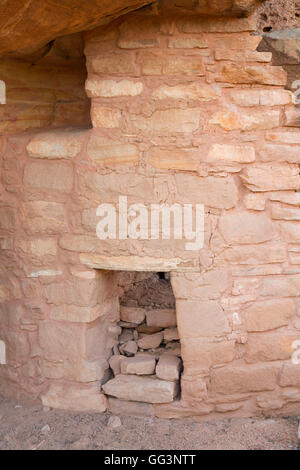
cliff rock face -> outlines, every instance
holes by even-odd
[[[267,32],[290,28],[300,27],[300,0],[267,0],[261,7],[259,11],[259,15],[258,30],[261,32]]]
[[[107,23],[113,19],[130,11],[138,9],[146,5],[153,4],[158,10],[162,7],[176,10],[180,9],[201,14],[224,15],[228,14],[240,16],[246,15],[265,0],[197,0],[181,0],[177,1],[171,0],[153,1],[147,0],[44,0],[9,0],[0,3],[0,55],[12,54],[20,56],[31,53],[45,46],[51,41],[57,37],[74,33],[93,28],[99,25]]]

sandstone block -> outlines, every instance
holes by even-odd
[[[184,371],[190,375],[195,376],[205,368],[233,361],[235,357],[235,341],[207,342],[206,338],[199,339],[198,338],[181,339],[182,351],[182,357],[184,364]]]
[[[271,206],[271,215],[273,219],[281,220],[300,221],[300,208],[294,207],[286,207],[284,206],[280,203],[272,203]]]
[[[89,142],[87,150],[88,157],[96,161],[105,165],[131,164],[139,161],[139,152],[137,146],[133,144],[110,141],[101,137],[94,135],[92,135]]]
[[[296,163],[300,163],[300,159],[299,152],[296,146],[282,145],[266,145],[262,147],[259,153],[262,161],[265,162],[279,162]]]
[[[182,149],[182,150],[175,149],[171,150],[152,148],[149,153],[149,164],[157,168],[168,169],[182,170],[189,171],[196,171],[199,165],[200,159],[198,151],[194,149],[186,150]]]
[[[266,135],[266,139],[269,141],[277,143],[294,144],[300,144],[300,132],[298,131],[288,131],[284,132],[268,132]]]
[[[116,354],[118,355],[113,355],[109,360],[109,365],[113,372],[115,376],[121,373],[121,364],[125,359],[126,358],[122,355],[120,355]]]
[[[227,243],[232,244],[242,244],[261,243],[272,239],[275,233],[274,230],[273,225],[269,218],[262,214],[253,214],[245,211],[245,212],[226,214],[220,218],[219,227],[219,231]]]
[[[263,245],[243,246],[238,246],[226,249],[224,253],[224,257],[231,264],[252,265],[256,265],[268,263],[283,263],[286,259],[286,249],[283,243],[268,243]]]
[[[219,298],[223,292],[225,292],[228,287],[228,275],[226,270],[216,269],[211,270],[203,273],[204,274],[191,273],[184,275],[180,274],[172,276],[172,286],[176,297],[181,299],[196,300],[215,300]]]
[[[275,191],[297,189],[300,185],[300,178],[296,168],[292,165],[278,164],[275,163],[271,165],[267,164],[261,164],[246,168],[244,168],[241,174],[241,179],[248,189],[254,192]]]
[[[182,21],[181,28],[183,32],[190,33],[199,33],[203,32],[216,33],[220,33],[224,32],[228,33],[250,31],[256,31],[256,21],[253,17],[247,18],[228,18],[204,17],[206,18],[198,17],[193,18],[195,19],[188,18]]]
[[[290,386],[293,387],[299,387],[300,385],[300,365],[293,364],[291,363],[287,363],[289,364],[284,364],[284,365],[280,374],[280,385],[284,387]]]
[[[34,158],[57,159],[71,159],[77,156],[81,151],[85,134],[84,132],[76,131],[54,131],[39,134],[31,140],[27,146],[27,152],[30,157]]]
[[[128,96],[136,96],[141,94],[143,90],[143,84],[140,82],[136,82],[128,80],[122,80],[118,81],[114,80],[102,80],[94,78],[89,78],[86,83],[86,87],[87,95],[92,98],[100,97],[111,98],[109,97]]]
[[[173,401],[177,393],[177,387],[175,382],[170,382],[151,377],[132,376],[124,375],[120,375],[103,385],[103,389],[106,394],[123,400],[153,403],[168,403]]]
[[[135,355],[137,353],[138,349],[137,343],[134,341],[129,341],[120,346],[120,352],[124,353],[125,355],[130,357]]]
[[[175,340],[179,340],[178,328],[168,328],[164,330],[163,329],[163,333],[164,341],[167,342],[173,341]]]
[[[144,349],[153,349],[158,348],[163,340],[163,332],[159,332],[151,335],[146,335],[139,339],[137,343],[139,348]]]
[[[177,109],[159,110],[154,112],[151,117],[147,118],[140,116],[131,117],[132,122],[138,130],[148,132],[178,133],[193,132],[199,128],[201,112],[199,108],[194,108],[192,109]]]
[[[42,233],[46,233],[53,234],[66,232],[68,229],[67,215],[65,206],[59,203],[43,201],[31,201],[23,203],[21,212],[22,214],[23,224],[27,233],[31,234]]]
[[[290,360],[294,351],[293,348],[293,342],[298,338],[295,336],[288,336],[281,334],[276,334],[271,333],[263,335],[257,334],[249,335],[248,341],[246,347],[246,354],[245,356],[246,362],[251,363],[270,361],[285,360]]]
[[[274,292],[279,297],[296,297],[299,295],[300,283],[300,275],[297,274],[293,275],[287,275],[283,278],[279,277],[270,279],[264,278],[262,285],[261,295],[266,296],[274,296]]]
[[[147,311],[146,316],[146,321],[148,326],[153,327],[166,328],[170,327],[174,327],[177,325],[176,312],[175,310],[171,309],[158,309],[154,310],[151,310]]]
[[[73,170],[67,163],[47,162],[32,162],[25,165],[24,178],[24,185],[34,189],[56,191],[64,193],[71,193],[73,186]]]
[[[151,39],[138,39],[120,38],[118,41],[118,46],[122,49],[136,49],[143,48],[141,49],[157,47],[159,46],[158,42],[155,38]]]
[[[182,100],[186,100],[209,101],[218,99],[221,93],[219,88],[215,86],[208,85],[197,83],[191,83],[193,84],[177,85],[170,86],[166,85],[163,85],[153,91],[152,97],[159,100],[170,99]]]
[[[291,243],[299,243],[300,237],[300,225],[295,222],[283,222],[281,225],[281,231],[283,235],[285,240]]]
[[[212,388],[213,392],[224,394],[243,393],[273,390],[275,389],[278,372],[278,367],[270,365],[261,364],[262,365],[233,366],[227,366],[220,369],[217,369],[212,372]]]
[[[208,158],[214,160],[223,160],[244,163],[249,163],[255,161],[255,151],[254,147],[250,146],[229,145],[225,144],[214,144],[208,154]]]
[[[121,373],[124,374],[147,375],[151,375],[155,373],[156,362],[154,357],[144,355],[136,356],[135,357],[129,358],[124,359],[121,363]]]
[[[177,300],[177,308],[178,328],[181,338],[185,339],[190,338],[195,338],[216,336],[216,337],[225,335],[231,331],[226,317],[223,310],[218,302],[214,301],[210,301],[206,302],[202,301],[182,300]]]
[[[209,47],[207,41],[203,38],[194,38],[174,37],[168,40],[168,46],[169,48],[182,49],[192,49],[196,48],[201,49]]]
[[[208,207],[229,209],[235,207],[238,202],[238,188],[232,178],[221,178],[210,176],[201,178],[197,176],[181,174],[175,174],[175,179],[179,200],[184,203],[193,203],[197,204],[201,203]],[[189,188],[188,194],[185,188]]]
[[[105,411],[107,407],[107,401],[105,396],[99,392],[99,387],[95,384],[80,384],[69,382],[62,383],[52,382],[47,391],[43,393],[41,397],[43,405],[50,408],[55,408],[78,412],[87,412],[101,413]]]
[[[300,110],[299,108],[291,107],[285,111],[285,126],[288,127],[292,127],[299,128],[300,126]]]
[[[227,82],[233,84],[259,84],[270,85],[285,86],[287,79],[287,73],[280,67],[276,67],[267,65],[261,66],[258,65],[254,66],[235,64],[227,64],[222,67],[221,72],[219,76],[216,80],[222,82]]]
[[[121,304],[120,311],[120,317],[122,321],[138,324],[140,324],[144,321],[146,313],[145,309],[141,308],[134,307],[130,307],[122,306]]]
[[[292,101],[292,95],[290,91],[284,90],[235,90],[230,93],[232,101],[239,106],[249,107],[256,106],[277,106],[290,104]]]
[[[155,54],[150,54],[141,58],[142,60],[142,73],[145,75],[168,75],[173,76],[179,75],[196,76],[204,76],[205,72],[203,64],[201,58],[182,58],[172,57],[164,58]]]
[[[180,373],[181,367],[181,361],[178,357],[171,355],[165,354],[160,357],[156,369],[156,376],[161,379],[164,380],[171,381],[175,381],[179,380]]]
[[[91,110],[91,117],[92,123],[94,128],[118,128],[120,127],[122,115],[120,110],[115,108],[111,108],[99,105],[93,104]]]
[[[292,300],[288,299],[278,299],[274,300],[257,302],[244,310],[247,330],[251,332],[266,331],[281,327],[287,325],[295,312],[295,306]]]
[[[252,210],[262,211],[265,209],[266,201],[265,197],[263,194],[257,193],[249,193],[245,195],[244,199],[244,203],[246,208]]]
[[[134,62],[134,57],[131,53],[127,53],[123,52],[119,54],[115,53],[108,56],[99,56],[90,58],[88,62],[88,70],[93,73],[102,75],[103,74],[117,75],[136,76],[137,74],[137,68]]]
[[[215,59],[219,61],[247,62],[271,62],[272,58],[272,53],[268,52],[249,51],[245,51],[241,52],[235,50],[220,48],[221,49],[216,49],[215,54]]]

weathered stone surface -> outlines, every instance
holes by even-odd
[[[138,324],[142,323],[144,321],[146,313],[146,310],[143,308],[132,307],[128,307],[121,305],[120,308],[120,317],[122,321]]]
[[[111,98],[109,97],[128,96],[136,96],[141,94],[143,90],[143,85],[141,82],[137,82],[126,80],[122,80],[118,81],[114,80],[102,80],[93,78],[89,78],[86,83],[86,87],[87,95],[92,98],[100,97],[104,97]]]
[[[230,93],[231,97],[234,103],[240,106],[248,107],[257,106],[273,106],[286,105],[292,103],[292,95],[290,91],[278,89],[279,90],[260,90],[249,89],[245,90],[235,90]]]
[[[256,332],[270,330],[287,325],[295,312],[295,307],[292,300],[278,299],[266,301],[257,302],[244,310],[244,312],[246,323],[246,327],[249,332]]]
[[[202,84],[198,83],[191,83],[193,84],[180,85],[176,85],[172,86],[162,85],[154,90],[152,94],[152,98],[159,100],[171,99],[190,100],[204,101],[204,102],[218,99],[221,93],[219,87],[215,86]]]
[[[121,352],[130,357],[135,355],[137,353],[138,349],[137,343],[134,341],[129,341],[120,346],[120,352]]]
[[[298,189],[300,186],[300,178],[296,167],[291,165],[278,164],[274,163],[272,165],[266,164],[257,165],[250,167],[244,169],[241,175],[241,179],[248,189],[254,192],[275,191],[281,190]]]
[[[103,389],[106,394],[124,400],[153,403],[167,403],[172,402],[176,395],[177,391],[176,383],[162,380],[152,377],[144,377],[134,376],[120,375],[103,385]]]
[[[258,65],[254,66],[235,64],[227,64],[222,67],[221,74],[217,77],[217,81],[222,82],[226,82],[236,84],[258,84],[284,86],[286,85],[287,77],[287,73],[281,67],[277,67],[265,65],[264,66]]]
[[[218,302],[214,301],[210,301],[206,302],[202,301],[182,300],[177,300],[177,307],[178,329],[182,339],[216,336],[223,336],[231,331],[226,317],[223,310]]]
[[[42,402],[45,407],[54,408],[78,412],[87,412],[101,413],[105,411],[107,407],[107,401],[105,396],[99,392],[98,384],[81,384],[69,382],[61,383],[57,383],[53,381],[47,391],[41,395]]]
[[[239,51],[222,48],[215,50],[215,59],[219,61],[248,62],[270,62],[272,59],[272,53],[268,52],[247,51],[239,52]]]
[[[67,130],[69,131],[56,131],[39,134],[31,140],[27,146],[27,152],[29,156],[34,158],[57,159],[71,159],[77,156],[80,152],[82,148],[85,136],[85,132]]]
[[[275,233],[273,225],[269,218],[261,214],[254,214],[246,211],[244,212],[225,214],[220,218],[219,227],[219,231],[227,243],[232,244],[242,244],[261,243],[272,239]]]
[[[192,149],[188,150],[182,149],[167,149],[160,149],[155,147],[150,150],[149,155],[149,164],[157,168],[166,169],[170,169],[192,171],[196,171],[199,165],[200,161],[199,151]]]
[[[300,237],[300,225],[295,222],[283,222],[281,225],[281,231],[286,241],[290,242],[291,243],[299,243]]]
[[[175,174],[175,180],[178,191],[178,195],[183,203],[201,203],[209,207],[229,209],[234,207],[238,201],[238,189],[232,178],[224,178],[210,177],[210,176],[203,178],[181,174]],[[186,188],[190,188],[187,195]]]
[[[135,356],[136,357],[128,358],[124,359],[121,363],[121,373],[124,374],[147,375],[153,375],[155,371],[156,362],[154,357],[145,355]]]
[[[267,279],[267,278],[263,279],[261,294],[264,296],[274,296],[274,292],[279,297],[295,297],[299,295],[300,283],[300,275],[297,274],[293,275],[287,275],[284,277],[280,277]]]
[[[281,334],[276,334],[271,333],[262,335],[260,334],[255,334],[249,335],[246,347],[246,353],[245,358],[247,363],[252,363],[269,361],[286,360],[290,360],[294,351],[293,348],[293,344],[297,337],[291,335],[289,336]]]
[[[174,274],[172,277],[172,285],[175,297],[182,299],[197,300],[214,300],[220,298],[221,294],[228,288],[228,275],[226,270],[217,269],[213,269],[202,274],[194,274],[178,275]]]
[[[176,340],[179,340],[178,328],[168,328],[163,331],[164,342],[168,342]]]
[[[254,147],[244,145],[244,146],[235,145],[219,144],[214,144],[208,154],[208,158],[214,160],[223,160],[244,163],[249,163],[255,161],[255,151]]]
[[[300,364],[296,364],[288,363],[286,365],[285,363],[280,374],[280,385],[284,387],[290,386],[295,387],[299,387],[300,385]]]
[[[284,206],[280,203],[273,203],[271,206],[271,214],[273,219],[282,220],[289,220],[300,221],[300,208],[294,207],[286,207]],[[298,194],[300,193],[296,193],[294,194]]]
[[[119,355],[118,354],[111,356],[111,358],[109,360],[109,365],[113,372],[115,376],[121,373],[121,362],[125,360],[126,359],[123,355]]]
[[[210,124],[217,125],[221,126],[224,130],[228,131],[239,130],[245,131],[258,130],[267,130],[275,128],[280,126],[280,112],[276,110],[266,112],[262,111],[258,112],[239,113],[235,111],[224,110],[216,113],[209,122]]]
[[[263,194],[257,193],[249,193],[245,195],[244,200],[245,207],[248,209],[263,211],[265,208],[266,203],[266,199]]]
[[[184,364],[184,368],[185,372],[190,374],[193,378],[195,376],[205,368],[227,363],[233,361],[235,357],[235,341],[208,342],[206,338],[190,338],[181,340],[182,350],[182,357]]]
[[[22,208],[23,223],[26,231],[29,234],[46,233],[50,234],[67,232],[68,228],[67,215],[65,206],[59,203],[43,201],[31,201],[23,203]]]
[[[137,341],[139,348],[144,349],[153,349],[158,348],[163,340],[163,332],[159,332],[151,335],[146,335]]]
[[[181,361],[178,357],[171,355],[165,354],[160,357],[156,369],[156,373],[157,377],[163,380],[171,381],[175,381],[179,380],[179,378],[181,367]]]
[[[155,76],[160,75],[165,75],[176,76],[184,74],[188,76],[205,76],[205,70],[201,58],[182,58],[174,56],[164,56],[157,54],[152,53],[150,54],[145,54],[141,59],[142,71],[143,75]]]
[[[256,29],[256,22],[253,17],[249,18],[241,18],[238,20],[230,18],[221,18],[223,19],[209,18],[202,19],[196,17],[193,22],[188,19],[184,20],[182,26],[182,31],[188,33],[193,33],[208,32],[212,33],[223,32],[230,33],[234,32],[253,31]]]
[[[212,390],[217,393],[226,394],[240,393],[255,392],[275,389],[278,372],[278,367],[270,365],[250,365],[246,366],[227,366],[220,369],[217,369],[212,372]]]
[[[137,146],[133,144],[125,143],[120,142],[107,139],[96,135],[92,135],[89,141],[87,151],[89,158],[104,165],[112,165],[112,166],[120,164],[131,164],[135,163],[139,161],[139,152]]]
[[[262,162],[279,162],[296,163],[300,162],[299,150],[296,146],[280,145],[265,145],[259,152]]]
[[[300,126],[300,110],[299,108],[291,107],[285,111],[285,126],[290,127],[299,128]]]
[[[177,324],[176,315],[176,311],[172,309],[154,309],[156,310],[151,310],[147,311],[146,316],[146,321],[148,326],[153,327],[158,327],[162,328],[175,327]]]
[[[91,117],[92,123],[94,128],[105,128],[107,129],[120,127],[122,115],[120,110],[116,108],[111,108],[99,105],[92,105],[91,112]]]
[[[45,162],[33,162],[28,164],[25,166],[24,177],[24,182],[26,186],[35,189],[57,191],[64,193],[71,193],[73,186],[73,170],[67,163]]]
[[[132,116],[131,119],[135,127],[140,131],[151,132],[178,133],[192,132],[198,130],[200,123],[200,116],[201,110],[197,107],[192,109],[180,109],[160,110],[156,111],[148,118],[141,116]]]
[[[276,243],[270,243],[262,245],[240,246],[229,248],[224,252],[224,257],[229,263],[245,265],[255,265],[269,263],[283,263],[286,259],[286,249],[284,244]]]
[[[205,39],[199,38],[188,38],[176,37],[168,40],[168,46],[169,48],[182,49],[192,49],[197,48],[201,49],[209,47]]]
[[[291,130],[284,132],[268,132],[266,135],[266,139],[272,142],[278,143],[293,144],[300,144],[300,132],[298,131],[289,131]],[[290,148],[288,147],[283,147],[286,148]]]
[[[288,192],[287,191],[283,192],[274,192],[269,195],[270,200],[272,201],[276,201],[292,205],[300,205],[300,193],[298,192],[292,191]]]

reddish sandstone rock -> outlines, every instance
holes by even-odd
[[[175,382],[160,380],[154,377],[129,376],[125,375],[119,375],[105,384],[102,387],[106,394],[124,400],[153,403],[167,403],[172,402],[176,395],[177,391],[177,387]]]
[[[158,348],[163,340],[163,332],[159,332],[154,334],[148,335],[144,335],[142,338],[138,340],[137,345],[138,343],[139,348],[144,349],[153,349]]]
[[[275,389],[278,372],[278,366],[268,365],[260,365],[234,366],[227,366],[220,369],[217,369],[212,372],[212,390],[217,393],[225,394],[242,393],[255,392]]]
[[[154,374],[155,370],[156,363],[155,358],[150,356],[144,355],[141,355],[130,358],[126,358],[122,361],[120,365],[122,374],[148,375]]]
[[[265,331],[274,329],[288,324],[290,319],[294,316],[295,310],[294,301],[287,299],[277,299],[261,302],[257,302],[244,310],[247,330],[252,332],[259,331]]]
[[[257,192],[298,189],[300,184],[300,178],[296,167],[292,165],[279,164],[273,163],[272,165],[266,164],[257,165],[250,167],[244,169],[241,175],[241,178],[246,187],[252,191]]]
[[[173,355],[163,354],[160,358],[156,367],[156,374],[158,378],[169,381],[175,381],[179,380],[179,378],[181,367],[181,360],[177,357]]]
[[[142,308],[132,307],[121,306],[120,309],[120,317],[122,321],[138,324],[140,324],[144,321],[146,313],[146,310]]]
[[[272,239],[275,233],[273,225],[269,218],[264,215],[249,213],[251,212],[243,211],[245,212],[226,214],[220,218],[219,227],[219,231],[227,243],[232,244],[247,244],[264,242]]]
[[[42,133],[32,139],[27,146],[27,151],[29,156],[34,158],[57,159],[71,159],[77,156],[80,152],[82,148],[84,139],[86,134],[84,132],[67,130],[69,131],[57,131]]]
[[[226,317],[223,310],[218,302],[214,301],[210,301],[206,302],[202,301],[182,300],[178,300],[176,305],[177,309],[178,326],[180,337],[184,339],[217,336],[223,336],[231,331]]]
[[[294,351],[293,346],[294,341],[296,341],[297,337],[296,335],[292,336],[292,335],[289,336],[276,333],[269,333],[264,335],[256,334],[249,335],[248,341],[246,347],[246,353],[245,358],[248,363],[252,363],[269,361],[290,360]]]
[[[146,321],[148,326],[153,327],[158,327],[163,328],[174,327],[177,325],[176,314],[175,310],[171,309],[154,309],[156,310],[151,310],[147,311],[146,316]]]

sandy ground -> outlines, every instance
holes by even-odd
[[[24,405],[12,400],[0,398],[0,450],[12,450],[21,449],[30,450],[47,449],[51,450],[58,449],[137,450],[143,449],[158,450],[201,450],[214,449],[221,450],[225,449],[242,450],[294,450],[297,445],[297,420],[288,418],[284,419],[239,419],[208,422],[193,422],[186,420],[166,420],[151,418],[127,417],[121,417],[121,424],[118,428],[112,429],[108,426],[109,414],[96,415],[88,414],[78,414],[53,410],[44,410],[41,405]]]

